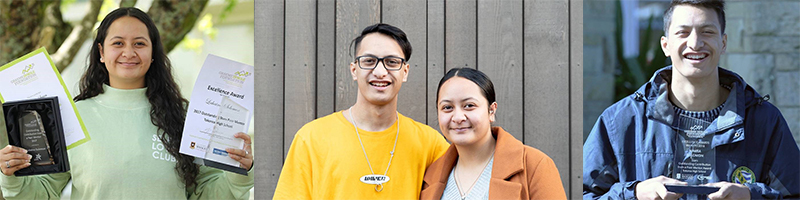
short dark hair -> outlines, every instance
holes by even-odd
[[[670,25],[671,21],[671,17],[675,7],[679,5],[688,5],[705,8],[711,9],[715,11],[719,20],[721,27],[721,34],[725,34],[726,21],[725,19],[724,4],[725,4],[723,0],[673,0],[669,8],[665,12],[663,16],[664,28],[664,36],[668,35],[668,29]]]
[[[361,35],[355,38],[351,43],[351,45],[354,44],[353,55],[357,55],[358,49],[363,37],[371,33],[380,33],[392,37],[396,41],[403,51],[405,61],[411,60],[410,59],[412,51],[412,47],[408,39],[406,34],[400,29],[394,26],[387,24],[382,23],[378,23],[367,27],[362,30]]]
[[[438,104],[438,99],[439,93],[443,84],[448,80],[454,77],[461,77],[471,81],[477,85],[482,91],[483,96],[487,99],[488,104],[493,104],[496,100],[495,92],[492,81],[489,79],[487,75],[482,72],[475,69],[469,68],[453,68],[446,73],[444,77],[440,81],[437,89],[436,98],[436,104]]]

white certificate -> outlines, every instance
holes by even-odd
[[[244,140],[232,137],[239,132],[247,132],[254,105],[254,84],[253,75],[254,67],[249,65],[230,60],[213,55],[208,55],[198,76],[191,95],[180,148],[180,153],[238,167],[240,163],[228,157],[228,153],[225,148],[243,149]]]
[[[45,48],[40,48],[22,57],[0,67],[0,102],[14,101],[57,96],[62,120],[62,125],[68,150],[83,143],[90,140],[89,136],[77,110],[70,94],[56,67],[53,63]]]
[[[244,145],[243,139],[235,138],[234,135],[239,132],[246,132],[248,127],[246,125],[250,118],[250,111],[232,100],[228,97],[224,96],[221,102],[217,116],[216,124],[212,132],[208,148],[206,152],[205,159],[233,166],[239,166],[239,162],[229,157],[226,148],[242,149]]]

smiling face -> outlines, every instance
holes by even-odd
[[[109,27],[107,31],[107,35],[102,44],[98,44],[102,63],[104,63],[109,74],[109,84],[113,87],[123,89],[141,88],[145,86],[145,76],[151,64],[152,54],[153,50],[147,27],[138,19],[130,16],[126,16],[115,20]]]
[[[712,9],[687,5],[680,5],[675,7],[671,19],[668,31],[661,39],[661,47],[666,56],[670,57],[673,64],[673,68],[679,75],[689,78],[703,78],[716,74],[721,54],[725,52],[727,39],[726,35],[722,34],[721,26],[716,12]]]
[[[388,71],[382,62],[378,62],[376,69],[369,70],[361,69],[358,62],[351,62],[350,67],[351,73],[353,80],[357,81],[358,87],[358,96],[359,100],[365,100],[371,104],[376,105],[385,105],[396,101],[400,89],[403,82],[407,81],[409,68],[407,63],[403,63],[399,71]],[[364,36],[360,44],[356,57],[361,56],[374,56],[380,58],[384,58],[389,56],[403,58],[403,51],[396,41],[392,37],[379,33],[372,33]],[[364,67],[368,66],[362,63]]]
[[[456,76],[446,81],[441,87],[438,96],[439,101],[437,105],[439,125],[442,132],[449,141],[457,145],[470,146],[482,144],[490,141],[493,137],[491,134],[491,125],[495,120],[496,103],[489,104],[487,99],[483,96],[481,88],[473,82],[465,78]]]

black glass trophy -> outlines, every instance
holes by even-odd
[[[716,164],[715,150],[711,144],[714,133],[708,133],[704,131],[710,124],[709,122],[688,116],[682,115],[678,120],[678,126],[680,130],[676,131],[676,136],[677,144],[675,148],[675,154],[672,172],[672,178],[688,183],[684,186],[676,185],[666,185],[667,190],[678,193],[699,194],[711,194],[720,188],[700,185],[711,183],[712,174]]]
[[[16,176],[23,176],[43,174],[59,173],[69,171],[69,164],[66,145],[59,106],[59,102],[57,97],[45,97],[43,98],[29,99],[14,101],[10,101],[2,103],[2,110],[9,143],[11,145],[26,149],[28,154],[32,156],[30,161],[31,165],[20,169],[13,174]]]
[[[19,120],[21,147],[29,151],[27,152],[32,155],[31,164],[36,165],[50,165],[54,164],[53,159],[50,152],[50,148],[47,137],[45,133],[45,128],[42,122],[42,119],[38,112],[34,110],[26,110],[19,113],[18,121]]]

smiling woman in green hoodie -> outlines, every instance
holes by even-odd
[[[73,179],[72,199],[195,199],[199,198],[220,199],[240,199],[249,197],[249,191],[253,186],[254,179],[250,172],[245,176],[193,164],[194,157],[178,153],[185,117],[187,100],[182,97],[171,73],[171,64],[163,48],[157,28],[149,16],[137,8],[120,8],[108,14],[98,28],[89,59],[90,64],[80,82],[80,94],[75,97],[76,105],[92,140],[68,150],[71,172],[21,177],[12,176],[15,171],[30,166],[30,161],[24,150],[18,147],[8,146],[0,150],[0,162],[9,164],[0,167],[2,171],[2,193],[8,199],[45,199],[58,198],[69,180]],[[249,136],[240,132],[235,137],[245,139],[245,149],[228,149],[230,157],[240,162],[243,168],[250,170],[253,163]]]

